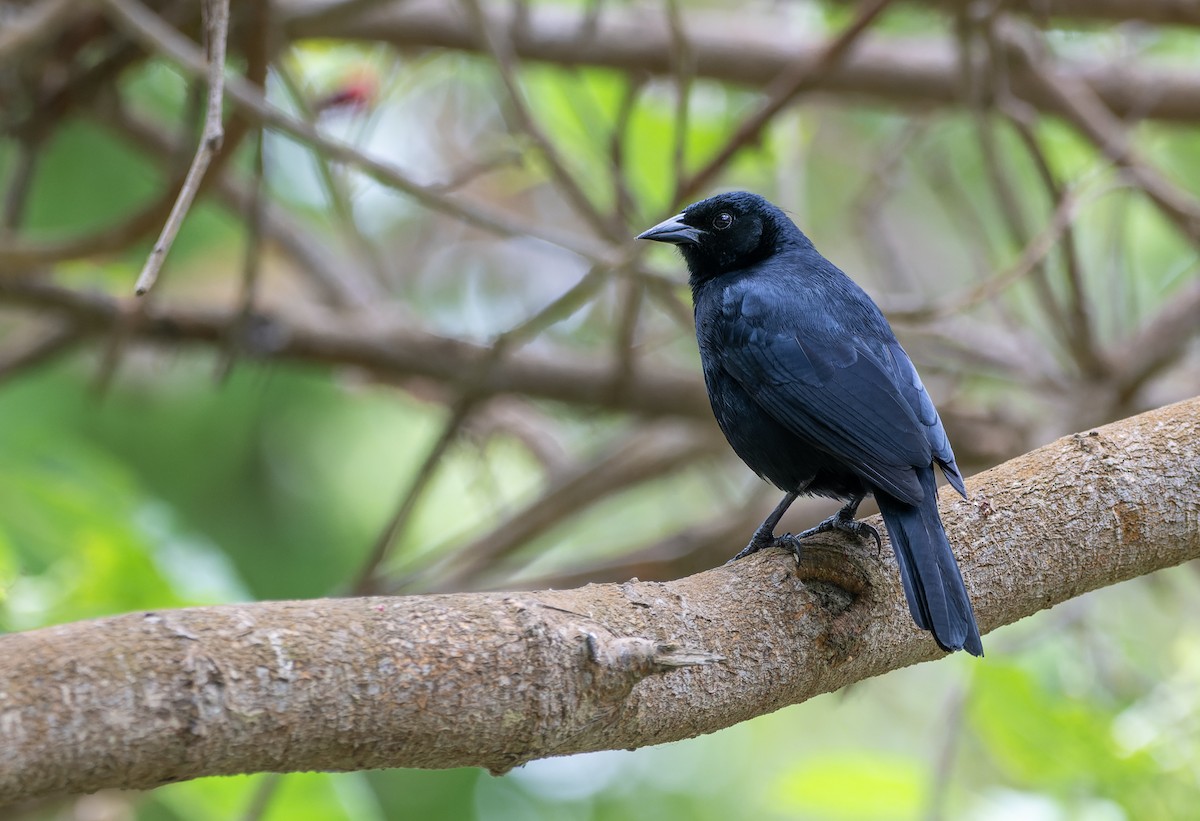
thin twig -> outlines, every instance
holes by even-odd
[[[853,210],[861,229],[858,234],[863,237],[866,249],[874,258],[875,267],[892,280],[890,290],[900,287],[912,289],[918,285],[913,273],[905,264],[904,255],[899,248],[884,216],[885,205],[899,187],[903,172],[902,164],[922,135],[927,131],[928,121],[922,118],[915,118],[907,121],[896,136],[888,142],[870,166],[867,182],[854,200]]]
[[[0,30],[0,64],[15,65],[26,56],[57,36],[66,25],[76,19],[79,13],[78,4],[72,0],[44,0],[28,7],[18,16],[14,9],[6,9],[4,25]]]
[[[884,10],[891,4],[892,0],[866,0],[852,23],[824,46],[813,61],[806,59],[794,63],[779,74],[766,88],[766,99],[756,111],[740,123],[736,131],[706,164],[680,183],[673,196],[674,205],[682,205],[708,186],[742,148],[756,141],[773,118],[799,94],[817,85],[830,73],[841,65],[859,39]]]
[[[1004,226],[1013,245],[1024,248],[1030,241],[1030,233],[1021,200],[1010,181],[1010,172],[1003,165],[997,143],[995,118],[992,112],[976,111],[973,118],[986,176]],[[1031,265],[1028,278],[1036,294],[1036,305],[1045,318],[1049,333],[1062,348],[1071,350],[1071,329],[1066,312],[1052,286],[1047,253]],[[1051,203],[1059,203],[1063,197],[1056,184],[1052,190]],[[1063,225],[1060,241],[1064,241],[1071,229],[1071,223]]]
[[[374,585],[379,572],[395,544],[407,526],[425,491],[429,486],[446,453],[457,438],[460,431],[478,402],[477,394],[464,392],[454,404],[438,438],[434,441],[418,469],[413,475],[395,510],[360,569],[352,586],[352,594],[357,595],[369,595],[376,592]]]
[[[488,531],[456,549],[451,555],[438,556],[403,582],[400,589],[430,592],[457,590],[470,587],[489,573],[496,573],[501,562],[535,539],[571,517],[612,495],[639,483],[665,475],[720,447],[707,432],[676,425],[660,425],[636,431],[617,446],[607,448],[599,458],[582,465],[559,477],[539,496]]]
[[[1135,149],[1126,127],[1112,112],[1086,81],[1046,65],[1040,39],[1034,30],[1009,19],[996,30],[1000,41],[1020,61],[1042,88],[1060,107],[1066,117],[1113,163],[1124,170],[1130,178],[1177,228],[1193,243],[1200,246],[1200,202],[1175,185],[1154,167],[1144,161]]]
[[[256,302],[261,271],[263,230],[266,220],[266,201],[265,135],[261,126],[253,126],[253,165],[248,195],[244,201],[243,215],[247,230],[236,324],[231,326],[223,355],[218,365],[217,379],[224,382],[232,371],[239,354],[239,341],[244,338],[251,323]],[[253,5],[248,21],[254,36],[246,46],[247,56],[246,78],[260,88],[265,88],[270,57],[271,8],[272,0],[251,0]]]
[[[479,159],[471,161],[451,174],[445,181],[429,184],[429,191],[446,194],[451,193],[487,175],[507,167],[517,165],[521,162],[521,155],[518,151],[511,149],[501,149]]]
[[[1083,371],[1093,377],[1101,376],[1106,368],[1103,352],[1099,348],[1092,325],[1090,305],[1086,292],[1083,273],[1073,226],[1069,224],[1064,230],[1060,244],[1069,300],[1066,317],[1067,335],[1070,350]],[[1001,111],[1006,115],[1029,154],[1052,201],[1058,201],[1061,197],[1062,187],[1059,183],[1033,128],[1030,110],[1013,98],[1007,98],[1001,102]]]
[[[971,686],[970,677],[967,683],[955,685],[946,697],[940,711],[939,731],[941,735],[926,814],[926,821],[942,821],[947,817],[946,804],[962,738]]]
[[[0,237],[11,235],[22,223],[38,157],[38,148],[29,140],[18,140],[17,145],[17,152],[11,177],[4,193],[2,214],[0,214]]]
[[[249,802],[239,821],[260,821],[268,812],[280,789],[287,774],[279,773],[266,773],[257,781]]]
[[[347,143],[325,136],[310,124],[291,116],[266,100],[258,90],[240,77],[226,77],[226,97],[237,105],[242,113],[314,147],[325,153],[330,159],[354,165],[372,179],[404,193],[428,208],[503,237],[529,237],[569,251],[591,262],[617,267],[622,266],[624,254],[607,245],[581,240],[577,232],[561,231],[541,225],[523,223],[498,210],[457,197],[445,196],[435,186],[416,183],[394,165],[368,156]],[[195,44],[170,27],[137,0],[105,0],[120,10],[122,22],[136,39],[150,49],[167,57],[192,74],[203,75],[207,69],[207,63]],[[625,265],[624,271],[645,279],[671,280],[642,267]]]
[[[609,138],[610,175],[612,182],[616,216],[620,224],[628,225],[638,214],[634,195],[630,188],[626,171],[627,152],[625,147],[629,136],[629,130],[644,82],[640,76],[626,78],[626,87],[616,114]]]
[[[1026,276],[1051,250],[1058,241],[1066,227],[1073,221],[1082,203],[1079,188],[1064,190],[1047,226],[1025,246],[1017,260],[1007,268],[990,277],[960,296],[946,300],[939,304],[913,310],[894,310],[887,312],[894,320],[911,322],[927,321],[951,316],[991,301],[999,294]],[[1092,197],[1097,198],[1112,189],[1106,188]]]
[[[225,348],[217,368],[217,381],[225,381],[231,373],[239,355],[239,344],[253,318],[262,263],[262,238],[265,219],[265,201],[263,194],[265,179],[264,146],[263,132],[259,129],[254,139],[254,164],[249,193],[245,203],[244,217],[246,228],[246,236],[238,307]]]
[[[265,200],[263,229],[313,285],[323,300],[336,307],[361,307],[371,302],[377,294],[366,274],[360,273],[357,266],[323,241],[317,232],[300,222],[287,208]],[[149,157],[162,164],[169,163],[176,145],[164,129],[119,107],[100,104],[95,110],[93,121],[132,143]],[[228,173],[211,180],[215,199],[238,218],[248,212],[253,195],[252,186]]]
[[[551,177],[570,205],[593,229],[602,238],[618,242],[624,239],[621,229],[599,210],[570,170],[556,147],[537,122],[519,85],[515,53],[507,36],[502,37],[477,0],[463,0],[463,4],[479,36],[490,53],[506,93],[509,107],[516,120],[516,125],[535,146],[550,170]]]
[[[354,214],[351,196],[346,179],[337,173],[325,155],[319,151],[314,151],[313,155],[323,191],[331,206],[336,220],[348,241],[350,252],[363,260],[365,269],[371,272],[380,291],[386,292],[389,282],[387,267],[373,240],[362,231]],[[275,65],[275,72],[303,117],[315,128],[315,115],[300,84],[282,61]]]
[[[614,390],[622,390],[632,377],[636,364],[636,351],[637,331],[645,299],[645,290],[641,283],[632,279],[626,279],[619,283],[620,299],[620,310],[616,331],[612,340],[613,369],[616,377],[614,381]]]
[[[202,180],[214,155],[220,150],[224,137],[222,114],[224,91],[224,72],[229,20],[229,0],[204,0],[202,5],[208,49],[208,94],[205,121],[198,148],[170,214],[136,282],[135,295],[144,296],[156,282],[159,272],[198,191]],[[103,0],[114,10],[126,4],[124,0]]]
[[[665,0],[665,9],[671,37],[672,72],[675,86],[675,104],[672,155],[673,183],[676,188],[680,187],[686,175],[686,153],[690,112],[690,94],[695,71],[695,56],[684,23],[679,0]]]

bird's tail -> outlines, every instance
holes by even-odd
[[[937,508],[936,478],[932,467],[917,470],[924,493],[923,501],[917,506],[905,504],[883,493],[875,494],[894,549],[911,614],[918,626],[932,633],[938,645],[948,652],[963,649],[976,656],[983,656],[981,639],[970,602],[959,569],[940,520]]]

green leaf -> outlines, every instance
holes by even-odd
[[[788,772],[776,783],[773,792],[776,807],[786,813],[805,817],[849,821],[886,818],[896,820],[917,817],[925,806],[928,777],[921,764],[905,757],[869,751],[864,749],[805,759]]]

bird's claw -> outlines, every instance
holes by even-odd
[[[781,547],[790,551],[799,563],[801,555],[801,541],[811,536],[836,530],[848,533],[858,539],[869,536],[874,539],[877,549],[877,559],[882,547],[882,539],[877,529],[854,517],[862,497],[857,496],[835,514],[813,527],[794,535],[790,533],[779,536],[774,536],[773,529],[786,507],[796,496],[792,492],[783,501],[773,514],[758,528],[745,548],[728,561],[727,565],[768,547]]]
[[[777,546],[785,549],[791,552],[797,563],[799,565],[801,558],[802,547],[799,537],[790,533],[785,533],[777,539]]]
[[[789,532],[780,536],[771,535],[763,538],[757,534],[751,539],[747,546],[724,564],[728,566],[738,560],[764,549],[775,547],[779,547],[789,550],[799,562],[800,546],[797,537]]]
[[[872,537],[876,543],[877,551],[882,551],[882,541],[878,530],[865,522],[848,517],[843,516],[839,513],[798,534],[794,538],[798,540],[830,531],[841,531],[860,539],[866,536]]]
[[[765,550],[769,547],[774,547],[777,540],[773,536],[764,540],[756,532],[750,540],[750,544],[746,545],[743,549],[738,551],[738,555],[730,559],[726,564],[732,564],[740,558],[744,558],[761,550]]]
[[[858,520],[850,520],[845,523],[844,530],[849,533],[860,539],[865,536],[869,536],[873,538],[876,544],[876,559],[882,551],[882,542],[881,537],[877,529],[870,525]]]

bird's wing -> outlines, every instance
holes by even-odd
[[[726,300],[718,354],[723,366],[764,409],[793,433],[842,461],[873,486],[906,503],[917,504],[925,496],[913,468],[932,465],[935,454],[930,435],[929,412],[944,442],[944,432],[923,387],[917,392],[911,382],[900,384],[894,362],[881,361],[895,356],[883,343],[875,349],[847,334],[832,334],[822,328],[806,328],[806,319],[757,305],[755,311],[743,311],[740,299]],[[898,344],[895,349],[908,361]]]
[[[902,394],[919,421],[924,426],[934,459],[941,468],[948,481],[963,498],[967,498],[964,481],[956,463],[950,443],[937,411],[911,360],[898,342],[891,342],[885,350],[897,379]]]

